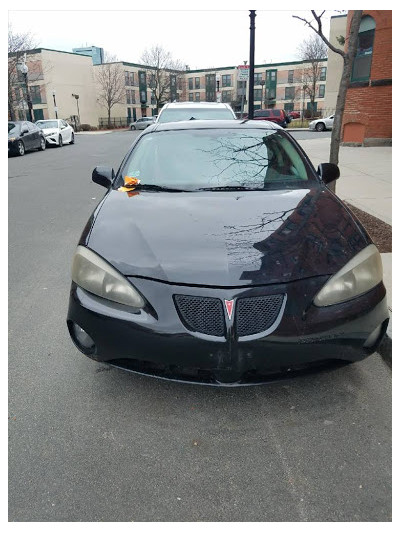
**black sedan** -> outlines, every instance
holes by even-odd
[[[8,121],[8,151],[9,155],[16,155],[23,156],[26,151],[37,149],[43,151],[46,147],[46,142],[42,131],[34,123],[27,121]]]
[[[258,383],[334,361],[349,362],[359,361],[375,351],[386,330],[388,314],[380,254],[358,220],[325,184],[340,177],[338,167],[329,163],[321,164],[316,171],[299,145],[282,128],[269,122],[251,121],[192,121],[151,125],[135,142],[116,173],[109,167],[96,167],[92,180],[108,189],[86,225],[73,258],[71,289],[67,323],[73,341],[80,351],[93,359],[133,371],[171,379],[223,385]]]

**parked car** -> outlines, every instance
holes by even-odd
[[[297,119],[301,117],[301,116],[300,112],[296,111],[290,111],[289,113],[288,111],[288,116],[289,116],[293,119]]]
[[[287,125],[291,120],[283,109],[260,109],[254,111],[254,120],[263,120],[272,122],[276,123],[282,127],[286,129]]]
[[[359,222],[345,205],[326,185],[340,176],[338,166],[328,163],[320,164],[317,172],[301,147],[281,128],[270,121],[192,121],[151,125],[133,144],[116,174],[110,167],[95,167],[91,179],[108,190],[86,225],[73,258],[72,277],[67,323],[72,340],[79,350],[91,358],[128,370],[165,378],[214,384],[239,384],[269,381],[272,375],[292,374],[299,370],[331,361],[359,361],[374,352],[386,330],[388,314],[380,254]]]
[[[155,122],[155,117],[142,117],[133,122],[129,124],[130,130],[136,130],[145,129],[149,126],[154,124]]]
[[[46,149],[46,144],[44,136],[41,130],[34,124],[28,121],[8,121],[8,154],[23,156],[26,151],[37,149],[42,151]]]
[[[230,105],[225,103],[209,102],[175,102],[165,104],[158,115],[157,123],[160,123],[191,120],[236,120],[236,116]]]
[[[309,123],[309,129],[311,130],[315,130],[319,132],[328,130],[332,130],[333,126],[334,118],[334,114],[328,117],[324,118],[319,118],[314,120]]]
[[[75,135],[74,130],[65,120],[59,119],[51,119],[47,120],[40,120],[35,123],[42,131],[46,139],[46,143],[50,146],[55,146],[62,147],[65,143],[74,144],[75,140]]]

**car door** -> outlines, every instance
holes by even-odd
[[[29,126],[29,122],[23,122],[21,125],[21,135],[25,148],[25,150],[30,150],[34,148],[34,144],[33,133]]]
[[[329,116],[325,121],[325,124],[327,128],[332,128],[333,126],[334,119],[334,115]]]
[[[70,132],[68,126],[68,124],[63,120],[59,120],[59,122],[60,130],[63,142],[64,143],[66,143],[70,141]]]
[[[28,122],[29,134],[31,135],[32,147],[32,148],[36,149],[40,147],[41,138],[40,135],[40,131],[38,127],[35,124]]]

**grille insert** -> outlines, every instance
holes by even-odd
[[[225,335],[225,325],[223,308],[221,300],[216,298],[181,295],[175,295],[174,298],[176,307],[182,321],[189,330],[209,335],[217,336],[221,337]]]
[[[281,309],[283,303],[284,295],[280,295],[258,296],[259,297],[240,298],[237,300],[236,313],[236,332],[238,337],[246,336],[256,334],[267,330],[273,325],[277,318]]]

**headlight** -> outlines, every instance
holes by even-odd
[[[314,304],[319,307],[331,305],[349,300],[368,291],[380,283],[383,277],[382,263],[380,255],[375,245],[371,244],[364,249],[354,257],[332,277],[328,281],[314,299]]]
[[[52,132],[50,133],[45,133],[45,137],[52,136],[50,135],[55,135],[56,132]]]
[[[16,140],[16,137],[10,137],[9,136],[8,141],[13,142]]]
[[[90,250],[82,246],[78,246],[73,260],[72,269],[72,280],[80,287],[96,295],[109,300],[137,308],[144,308],[145,302],[142,297],[126,279],[126,278],[99,256]]]

